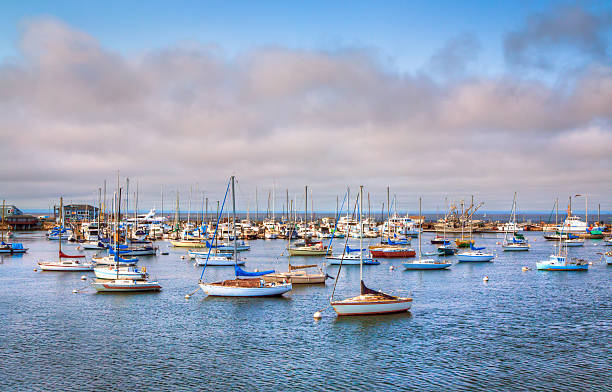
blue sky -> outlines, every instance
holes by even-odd
[[[404,70],[416,70],[423,66],[432,54],[455,35],[467,32],[475,34],[483,47],[479,62],[481,68],[496,73],[503,67],[502,39],[505,33],[520,26],[528,15],[551,8],[551,1],[513,1],[501,2],[479,1],[434,1],[334,2],[316,1],[295,3],[283,1],[150,1],[143,2],[115,1],[94,2],[58,0],[54,1],[5,2],[0,18],[0,57],[16,55],[15,44],[18,40],[20,23],[37,16],[52,16],[94,36],[104,45],[125,53],[140,51],[191,41],[219,44],[231,54],[264,45],[276,45],[293,48],[333,50],[339,47],[370,47],[380,51],[382,57],[388,59],[391,66]]]
[[[62,193],[68,200],[90,202],[104,179],[111,180],[118,169],[133,181],[140,181],[143,206],[155,204],[161,184],[184,194],[198,181],[208,193],[223,189],[229,175],[235,173],[241,182],[244,197],[252,201],[255,187],[265,194],[274,183],[298,197],[305,184],[316,190],[319,209],[331,209],[346,186],[366,185],[378,204],[389,184],[401,200],[424,198],[424,209],[434,210],[447,197],[451,200],[467,199],[473,194],[491,210],[507,209],[516,190],[524,210],[547,210],[556,196],[563,200],[570,194],[586,193],[605,210],[612,210],[610,173],[612,169],[612,8],[608,2],[488,1],[281,2],[175,1],[57,1],[6,2],[0,14],[0,143],[0,186],[6,199],[25,208],[45,208]],[[7,163],[14,161],[29,163],[16,168]]]

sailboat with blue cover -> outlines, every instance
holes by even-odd
[[[263,275],[274,273],[274,270],[258,272],[249,272],[242,269],[238,264],[236,247],[238,246],[234,240],[234,267],[235,279],[231,279],[218,282],[208,283],[203,281],[203,277],[208,263],[206,261],[199,280],[199,286],[205,294],[211,296],[234,297],[252,297],[279,296],[292,290],[292,282],[267,282],[263,279]],[[234,238],[236,238],[236,217],[234,176],[232,176],[226,190],[221,210],[214,233],[214,240],[218,233],[219,222],[231,183],[232,192],[233,224]],[[210,255],[212,248],[209,248],[209,253],[207,260]]]
[[[2,227],[0,230],[1,234],[0,249],[0,253],[5,254],[18,254],[27,252],[28,248],[24,248],[22,243],[5,243],[5,234],[4,230],[5,222],[5,202],[3,199],[2,210]]]

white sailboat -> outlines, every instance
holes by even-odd
[[[237,256],[236,241],[234,241],[234,250],[233,254],[234,258],[235,279],[226,280],[212,283],[207,283],[202,280],[206,267],[206,262],[199,281],[199,286],[205,294],[212,296],[235,297],[253,297],[278,296],[292,290],[292,282],[279,283],[273,282],[266,282],[261,276],[275,271],[267,271],[259,273],[243,271],[237,264]],[[233,175],[230,180],[232,191],[233,223],[234,238],[236,238],[235,191],[234,183],[235,179]],[[228,184],[224,198],[223,205],[224,207],[230,184]],[[215,239],[216,239],[219,221],[215,230]],[[252,278],[239,279],[239,276],[246,276]],[[223,206],[220,215],[221,216],[223,210]]]
[[[58,260],[50,261],[39,261],[38,264],[42,271],[67,271],[71,272],[82,271],[89,271],[93,270],[93,264],[81,261],[80,259],[85,256],[71,256],[67,255],[62,252],[62,236],[59,236],[58,240],[59,250]],[[63,205],[63,197],[60,197],[60,219],[62,228],[64,224]]]
[[[119,263],[120,257],[116,252],[114,256],[115,263],[114,267],[96,267],[97,271],[93,270],[98,278],[91,284],[97,292],[137,292],[160,291],[162,288],[158,281],[152,280],[148,280],[148,276],[144,270],[131,267],[122,267]],[[119,221],[121,214],[121,188],[118,186],[116,205],[116,214],[115,244],[119,244]]]
[[[503,251],[528,251],[530,247],[527,239],[521,234],[514,232],[512,234],[512,238],[508,239],[509,230],[505,230],[504,240],[502,244]],[[515,191],[513,200],[513,204],[510,218],[513,225],[516,226],[516,197],[517,195]]]
[[[406,270],[439,270],[448,268],[453,264],[445,261],[439,261],[439,259],[422,259],[421,240],[421,236],[422,230],[419,226],[418,235],[419,246],[418,251],[418,259],[413,261],[403,262],[403,265]],[[419,218],[423,217],[422,216],[422,212],[421,205],[422,201],[419,197]]]
[[[363,280],[363,262],[360,265],[360,295],[342,300],[338,301],[334,301],[333,297],[338,279],[337,278],[330,299],[330,304],[339,316],[362,315],[370,315],[394,313],[404,312],[410,309],[412,302],[412,298],[399,297],[387,294],[367,288]],[[363,206],[363,186],[361,186],[358,198]],[[363,232],[363,224],[360,213],[359,222],[361,232]],[[363,248],[363,241],[360,237],[360,248]],[[342,266],[341,264],[338,271],[338,277]]]

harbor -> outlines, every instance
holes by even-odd
[[[379,220],[363,213],[363,192],[332,215],[307,211],[276,215],[273,209],[259,222],[236,212],[232,176],[219,211],[216,215],[189,211],[185,220],[177,210],[167,215],[122,211],[122,187],[117,188],[111,210],[68,220],[62,197],[52,226],[46,231],[11,231],[11,242],[26,250],[21,253],[0,254],[0,305],[6,310],[0,326],[12,358],[0,380],[8,389],[26,383],[36,389],[51,382],[58,390],[79,385],[97,389],[113,389],[116,379],[136,378],[146,372],[148,381],[161,389],[196,388],[204,382],[208,389],[247,388],[256,382],[258,389],[274,389],[289,383],[294,390],[308,389],[316,382],[328,389],[342,389],[348,382],[356,389],[452,389],[489,390],[491,386],[512,384],[519,389],[547,389],[559,383],[578,390],[585,382],[596,384],[607,371],[607,359],[599,354],[609,345],[610,283],[612,251],[607,213],[588,225],[568,208],[551,233],[537,229],[548,224],[516,221],[514,204],[504,221],[483,221],[472,213],[434,215],[382,212]],[[566,236],[565,226],[579,227],[598,236]],[[561,354],[569,349],[582,353],[578,363]],[[522,253],[505,249],[510,238],[512,245],[527,245]],[[559,375],[553,368],[572,366],[573,373]],[[384,376],[371,375],[371,363],[384,370]],[[258,367],[268,374],[264,379],[251,372]],[[21,373],[21,363],[28,363],[32,372]],[[148,384],[131,390],[149,390]],[[553,342],[542,349],[541,341]],[[167,378],[168,372],[181,377]]]
[[[194,267],[183,249],[171,247],[167,241],[157,241],[160,250],[169,254],[142,257],[140,262],[164,286],[162,291],[143,294],[98,294],[76,273],[34,272],[39,258],[57,256],[57,244],[46,239],[43,233],[29,232],[14,235],[30,250],[24,255],[0,256],[0,301],[4,315],[0,320],[4,350],[11,353],[11,360],[4,362],[1,382],[8,390],[26,384],[37,390],[52,382],[59,390],[78,386],[99,389],[112,389],[118,381],[146,376],[146,384],[132,386],[132,390],[148,390],[153,383],[159,389],[198,388],[204,382],[208,389],[234,389],[257,384],[259,389],[270,389],[291,384],[291,389],[304,390],[315,384],[330,389],[343,389],[348,382],[356,388],[413,389],[429,390],[450,389],[490,390],[490,386],[511,384],[518,389],[547,389],[560,383],[571,389],[603,382],[608,370],[608,358],[601,355],[610,344],[610,268],[593,256],[606,248],[602,240],[588,240],[584,247],[575,249],[575,256],[595,261],[585,274],[535,271],[535,263],[551,254],[551,243],[542,239],[540,233],[526,233],[532,248],[525,254],[502,252],[498,244],[504,235],[492,234],[476,235],[477,242],[497,253],[493,263],[457,263],[454,256],[448,258],[454,265],[445,271],[405,271],[398,260],[385,259],[378,266],[365,266],[368,285],[399,295],[410,295],[415,299],[410,313],[381,316],[336,317],[327,305],[333,284],[295,286],[290,294],[277,298],[215,298],[195,295],[187,301],[184,295],[193,291],[202,267]],[[247,258],[248,269],[286,269],[286,258],[281,257],[287,242],[279,240],[253,240]],[[337,294],[341,298],[354,294],[359,278],[359,267],[343,267]],[[233,276],[233,267],[207,268],[211,282]],[[294,258],[296,264],[312,263],[311,257]],[[66,252],[78,253],[77,244],[66,244]],[[571,367],[572,373],[557,373],[556,367]],[[318,322],[311,315],[320,309],[324,316]],[[267,372],[265,379],[253,373],[253,368]],[[334,277],[338,267],[329,265],[326,270]],[[425,233],[423,243],[429,243],[434,234]],[[568,351],[580,353],[579,357],[563,355]],[[371,373],[372,362],[382,371]],[[22,372],[22,364],[28,364],[29,371]],[[90,280],[94,273],[84,273]]]

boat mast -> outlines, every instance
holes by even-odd
[[[234,262],[236,266],[237,264],[237,247],[236,226],[236,213],[235,194],[235,190],[234,185],[235,177],[233,176],[231,177],[232,183],[232,199],[233,213],[232,211],[233,217],[233,226],[234,248]]]
[[[1,240],[3,244],[4,242],[4,230],[5,212],[5,200],[3,200],[2,207],[2,218],[1,216],[2,222],[1,235]],[[60,231],[60,235],[61,237],[61,233]]]
[[[308,221],[307,217],[308,217],[307,213],[308,191],[308,187],[306,184],[305,189],[305,207],[304,222],[306,226],[306,230],[308,231]],[[307,235],[307,232],[306,233]]]
[[[422,217],[422,205],[421,207],[422,201],[421,197],[419,197],[419,220],[420,220],[418,236],[419,244],[419,261],[420,261],[422,256],[421,245],[421,236],[423,220]]]
[[[363,186],[360,186],[360,196],[359,194],[360,200],[359,218],[360,230],[360,242],[359,240],[360,248],[359,252],[360,256],[360,288],[363,281],[363,250],[362,252],[363,246],[363,224],[362,220],[363,200]]]
[[[115,263],[116,275],[117,273],[116,279],[119,279],[119,248],[118,244],[119,238],[119,220],[117,222],[116,240],[115,243],[117,244],[115,252]],[[118,196],[118,200],[117,207],[118,205],[117,215],[118,219],[119,219],[121,206],[121,188],[119,188],[118,191],[117,198]]]
[[[99,192],[98,211],[97,217],[98,233],[98,241],[100,241],[101,226],[100,214],[101,212],[101,194],[102,190],[103,189],[99,188]]]
[[[60,221],[59,240],[59,254],[61,259],[62,248],[61,250],[62,236],[62,232],[64,229],[63,210],[63,198],[64,197],[60,196]]]
[[[387,190],[387,209],[388,215],[387,213],[388,218],[387,223],[388,228],[387,226],[388,235],[387,244],[389,243],[391,229],[390,226],[390,189],[388,185]]]

